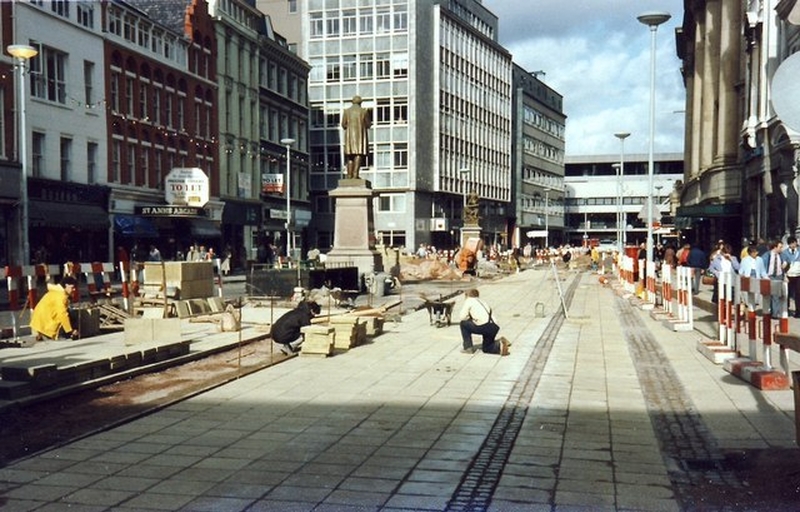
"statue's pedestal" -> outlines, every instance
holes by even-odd
[[[335,221],[333,249],[328,253],[326,264],[332,267],[354,266],[358,267],[360,276],[368,275],[377,272],[383,271],[382,260],[379,252],[375,250],[373,234],[374,230],[373,203],[373,192],[368,181],[361,179],[341,179],[337,188],[330,191],[329,195],[335,199]]]
[[[471,239],[481,240],[481,227],[477,225],[466,225],[461,228],[460,247],[468,247],[468,241]],[[477,248],[469,247],[475,252],[477,252]],[[477,246],[477,241],[472,244]]]

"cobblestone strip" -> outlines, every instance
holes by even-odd
[[[554,342],[565,320],[563,310],[559,309],[545,328],[521,374],[521,378],[516,383],[483,444],[465,472],[461,482],[454,492],[445,510],[453,512],[466,512],[487,510],[504,468],[525,419],[530,402],[540,380]],[[577,274],[565,291],[564,300],[568,308],[581,279],[581,274]]]
[[[744,487],[734,473],[724,468],[724,457],[713,436],[696,410],[690,397],[680,382],[679,378],[666,356],[632,305],[625,299],[617,296],[617,303],[620,319],[642,389],[653,426],[662,454],[666,460],[670,479],[684,510],[691,510],[697,506],[695,499],[699,489],[709,485],[739,488]]]

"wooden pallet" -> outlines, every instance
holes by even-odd
[[[100,312],[100,324],[99,326],[101,330],[119,330],[124,328],[125,319],[133,318],[133,316],[112,304],[99,304],[96,306]]]

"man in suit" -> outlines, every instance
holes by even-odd
[[[357,95],[352,98],[352,105],[342,113],[341,126],[345,129],[344,146],[344,153],[346,160],[347,179],[355,179],[359,178],[359,174],[362,163],[369,151],[368,131],[371,125],[371,118],[369,110],[361,107],[362,98]]]

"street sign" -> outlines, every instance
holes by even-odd
[[[544,238],[548,237],[548,230],[532,230],[526,232],[526,236],[529,238]]]
[[[207,212],[202,208],[198,207],[175,205],[154,205],[150,206],[136,206],[133,214],[146,217],[205,217]]]
[[[165,178],[165,199],[168,204],[173,205],[182,205],[202,208],[210,199],[209,181],[207,175],[199,168],[173,168]]]

